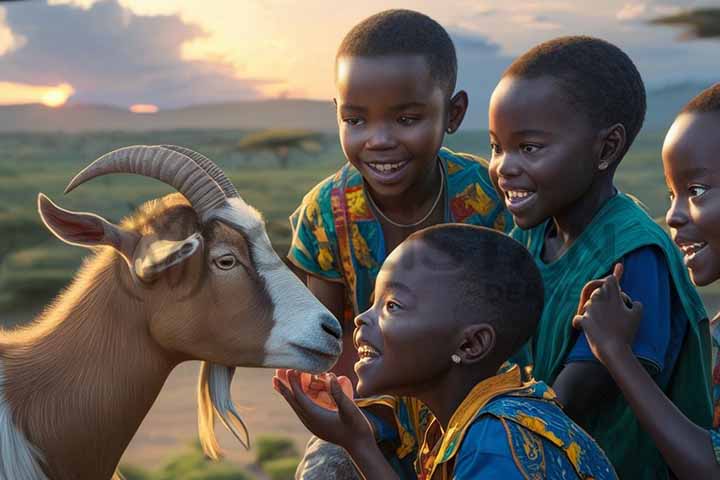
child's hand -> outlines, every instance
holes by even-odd
[[[330,391],[330,374],[326,373],[315,375],[305,372],[299,372],[302,391],[321,407],[333,410],[337,410],[337,406],[331,396]],[[349,378],[341,375],[337,379],[344,394],[351,399],[354,399],[352,383]],[[288,378],[289,369],[276,369],[275,375],[289,390],[291,387]]]
[[[623,348],[629,348],[633,341],[640,322],[642,318],[643,308],[641,302],[632,302],[630,298],[620,290],[619,283],[623,272],[621,264],[616,264],[613,274],[601,280],[596,280],[588,283],[583,290],[581,297],[586,298],[585,303],[579,306],[578,313],[573,320],[573,326],[578,329],[583,329],[594,355],[605,364],[610,357]]]
[[[295,370],[286,370],[273,377],[273,386],[285,399],[306,427],[318,437],[324,440],[341,446],[350,452],[357,451],[374,442],[374,436],[370,425],[363,414],[352,399],[352,388],[349,395],[344,391],[337,377],[331,373],[314,379],[326,386],[318,389],[328,393],[333,405],[333,409],[325,408],[317,401],[312,399],[306,391],[312,390],[310,386],[312,382],[308,382],[305,389],[301,383],[301,373]]]

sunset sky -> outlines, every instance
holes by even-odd
[[[438,0],[341,2],[327,0],[51,0],[2,4],[0,8],[0,104],[40,102],[54,107],[65,102],[107,104],[150,111],[202,103],[281,97],[328,99],[333,97],[333,65],[335,49],[348,29],[365,17],[386,8],[410,8],[429,14],[447,28],[456,43],[460,64],[459,87],[469,90],[471,98],[485,99],[512,58],[541,41],[567,34],[587,34],[605,38],[626,50],[635,61],[650,88],[687,80],[706,81],[720,78],[719,41],[679,42],[680,29],[647,25],[647,19],[688,7],[717,4],[717,1],[625,0],[510,1],[504,0]]]

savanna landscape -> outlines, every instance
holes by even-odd
[[[711,1],[683,2],[612,0],[605,2],[517,2],[449,0],[445,2],[369,0],[346,5],[341,13],[329,2],[273,2],[217,0],[210,9],[201,2],[148,2],[144,0],[61,0],[0,2],[0,303],[0,328],[13,329],[33,320],[70,281],[89,251],[64,244],[44,227],[37,213],[37,196],[40,191],[66,209],[94,212],[116,223],[142,203],[170,192],[170,187],[151,179],[128,175],[112,175],[96,179],[64,196],[63,190],[73,176],[100,155],[123,146],[170,144],[185,146],[208,156],[224,170],[245,200],[263,213],[270,238],[281,257],[287,252],[291,237],[288,217],[311,187],[344,164],[332,102],[335,49],[347,30],[361,18],[387,8],[419,8],[445,25],[457,47],[460,87],[470,92],[471,105],[462,130],[446,138],[446,147],[489,157],[486,105],[497,80],[514,56],[551,37],[584,33],[617,42],[638,64],[648,91],[648,111],[643,129],[616,174],[617,187],[638,197],[661,226],[669,203],[660,156],[664,133],[683,104],[717,79],[717,40],[720,35],[720,9]],[[248,452],[221,426],[217,428],[226,459],[216,464],[205,459],[197,443],[196,402],[198,363],[187,362],[175,369],[124,455],[120,467],[127,480],[290,480],[309,434],[271,385],[269,370],[238,369],[233,382],[233,397],[250,430],[252,448]],[[720,282],[700,290],[709,313],[720,308]],[[681,9],[686,4],[714,7]]]

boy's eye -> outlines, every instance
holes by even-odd
[[[392,312],[397,310],[401,307],[396,302],[392,301],[387,301],[385,305],[385,307],[388,312]]]
[[[418,119],[413,117],[406,116],[402,116],[398,118],[398,122],[402,125],[407,126],[414,124]]]
[[[493,154],[499,154],[501,151],[501,149],[499,145],[495,143],[490,143],[490,147]]]
[[[521,146],[521,149],[523,153],[533,153],[537,151],[541,148],[539,145],[526,144]]]
[[[708,188],[706,186],[698,185],[692,185],[688,188],[688,192],[689,192],[691,197],[698,197],[702,195],[706,192]]]
[[[343,122],[349,124],[349,125],[354,126],[360,125],[363,121],[362,119],[355,117],[351,117],[349,118],[345,118],[344,117]]]
[[[669,200],[672,202],[674,200],[675,196],[674,192],[671,190],[670,190],[667,192]]]

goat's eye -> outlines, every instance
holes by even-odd
[[[234,268],[238,262],[235,256],[231,254],[227,254],[217,258],[213,260],[217,267],[222,270],[228,270]]]

